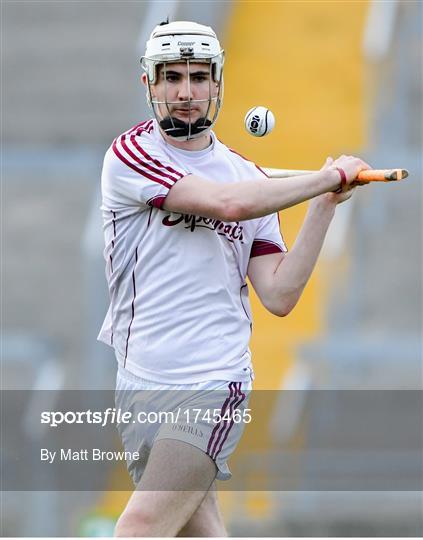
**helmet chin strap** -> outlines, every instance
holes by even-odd
[[[159,122],[159,125],[166,134],[176,139],[188,140],[194,138],[196,138],[208,132],[213,123],[205,117],[197,119],[195,122],[190,124],[176,118],[168,116]]]

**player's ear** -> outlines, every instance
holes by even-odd
[[[142,73],[141,77],[140,78],[141,83],[145,86],[147,86],[147,75],[146,73]]]

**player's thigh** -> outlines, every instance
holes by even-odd
[[[186,524],[203,500],[216,476],[217,469],[212,459],[201,450],[187,443],[171,439],[161,439],[154,444],[144,473],[121,518],[121,524],[126,521],[135,522],[134,526],[147,531],[152,535],[175,535]]]
[[[154,444],[145,470],[139,485],[139,489],[146,490],[185,491],[189,490],[198,491],[209,491],[217,473],[217,468],[213,460],[202,450],[188,443],[174,439],[159,439]]]
[[[217,496],[216,487],[214,483],[213,485],[197,509],[187,523],[178,533],[178,537],[226,537],[227,533],[219,507]]]

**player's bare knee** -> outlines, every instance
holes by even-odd
[[[180,537],[227,537],[228,535],[219,508],[216,491],[209,491],[207,495],[202,502],[195,513],[183,528],[179,532],[177,536]]]
[[[205,511],[215,511],[219,509],[217,493],[215,489],[210,489],[201,504],[199,508]]]
[[[130,510],[131,511],[125,511],[120,517],[116,525],[114,533],[114,537],[146,537],[153,536],[153,532],[157,524],[157,522],[152,515],[147,512]]]

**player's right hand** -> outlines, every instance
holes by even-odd
[[[349,185],[353,184],[357,179],[357,177],[360,171],[371,169],[371,166],[361,159],[354,156],[350,156],[342,155],[333,161],[330,168],[334,168],[338,167],[342,169],[345,173],[346,177],[346,183]]]

